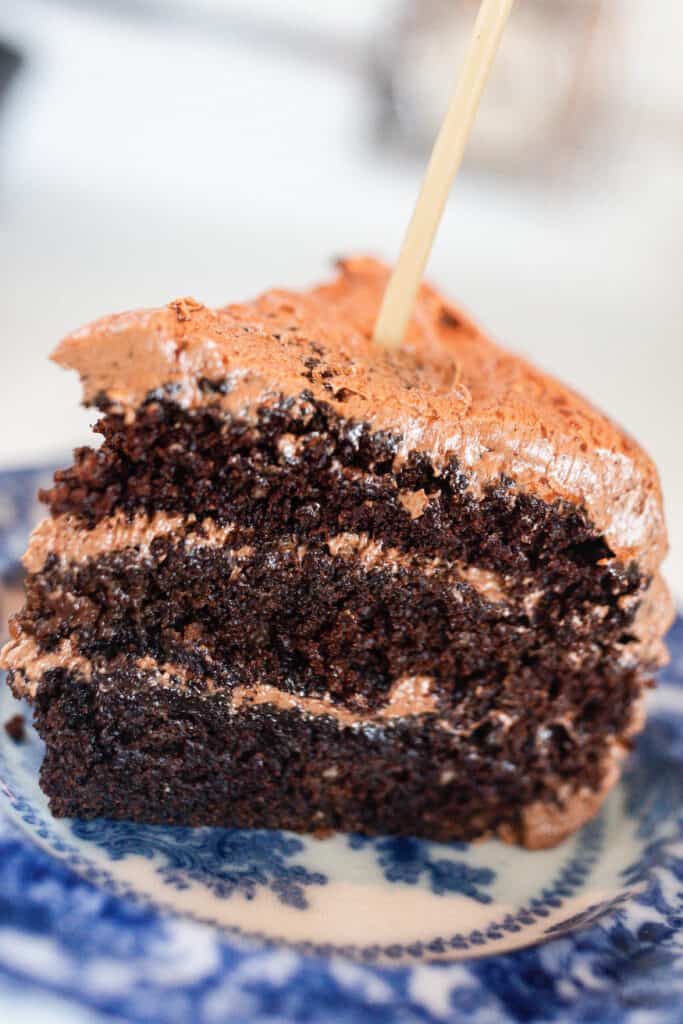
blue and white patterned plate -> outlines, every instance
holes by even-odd
[[[182,1022],[364,1022],[526,1021],[677,1022],[683,1021],[683,619],[678,619],[670,638],[673,659],[651,701],[649,723],[620,785],[597,819],[557,850],[534,853],[491,842],[469,846],[389,838],[372,840],[343,835],[320,841],[278,832],[148,827],[102,821],[87,823],[52,819],[37,783],[42,745],[30,728],[25,742],[15,745],[2,730],[0,742],[0,1011],[25,999],[51,999],[49,1020],[72,1019],[76,1005],[92,1020],[102,1015],[139,1021]],[[7,570],[20,553],[37,512],[33,498],[40,472],[0,473],[0,571]],[[18,709],[3,686],[0,722]]]

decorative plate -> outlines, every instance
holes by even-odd
[[[669,637],[673,660],[652,697],[649,722],[620,784],[599,817],[557,850],[532,853],[491,841],[473,846],[345,835],[319,841],[281,832],[149,827],[105,821],[85,822],[52,819],[37,783],[42,744],[29,726],[22,743],[0,730],[0,1018],[31,996],[32,1013],[42,999],[48,1020],[114,1017],[135,1021],[354,1024],[358,1022],[436,1022],[577,1021],[679,1023],[683,1017],[683,619],[678,620]],[[38,512],[33,499],[41,472],[0,473],[0,571],[8,580]],[[27,712],[1,687],[0,722]]]

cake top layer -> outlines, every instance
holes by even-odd
[[[461,312],[424,284],[401,351],[389,353],[372,342],[372,330],[389,272],[383,265],[366,257],[343,261],[335,280],[305,293],[273,290],[251,302],[212,310],[191,299],[178,299],[162,309],[147,309],[106,317],[66,337],[53,356],[59,364],[79,371],[87,404],[105,398],[128,415],[159,387],[184,407],[219,402],[231,412],[251,419],[258,407],[307,392],[330,405],[344,419],[366,423],[374,430],[390,431],[397,439],[397,461],[414,451],[426,452],[438,469],[456,456],[475,493],[504,474],[546,502],[560,498],[581,506],[621,560],[637,559],[648,571],[655,568],[667,550],[658,475],[650,459],[629,436],[573,391],[487,339]]]

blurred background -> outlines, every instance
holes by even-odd
[[[302,285],[326,277],[333,256],[370,251],[391,261],[396,254],[476,6],[475,0],[285,0],[1,0],[0,28],[0,468],[63,459],[73,445],[86,441],[92,414],[78,408],[79,385],[45,358],[62,334],[97,315],[189,294],[211,304],[246,298],[272,285]],[[672,0],[518,0],[470,148],[433,253],[428,275],[501,340],[571,382],[630,429],[657,459],[662,472],[672,540],[668,577],[683,601],[683,484],[681,372],[683,368],[683,123],[683,6]]]

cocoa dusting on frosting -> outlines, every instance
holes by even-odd
[[[221,402],[228,410],[249,417],[257,407],[275,404],[283,396],[296,397],[307,391],[342,415],[398,437],[397,462],[413,451],[426,451],[438,468],[456,456],[474,491],[506,475],[522,489],[548,502],[561,498],[583,507],[623,563],[636,558],[648,572],[657,567],[667,547],[657,472],[649,458],[627,434],[564,385],[495,345],[428,286],[423,286],[401,351],[384,351],[372,343],[372,328],[387,279],[387,268],[368,258],[345,260],[333,282],[305,293],[274,290],[249,303],[211,310],[192,300],[178,300],[164,308],[143,310],[104,318],[69,336],[56,350],[56,362],[80,371],[88,403],[105,394],[112,404],[130,414],[154,389],[170,387],[175,401],[186,406]],[[222,382],[219,391],[203,386],[207,382]]]

